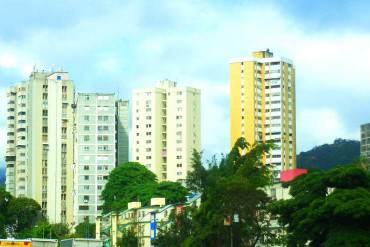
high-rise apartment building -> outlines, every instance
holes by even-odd
[[[100,214],[103,202],[101,198],[101,193],[108,179],[108,174],[116,167],[116,153],[121,162],[128,160],[128,140],[127,136],[128,126],[128,101],[116,101],[116,94],[90,93],[78,93],[76,97],[75,124],[75,154],[74,177],[74,223],[78,224],[87,220],[94,222],[96,216]],[[116,136],[119,136],[120,140],[116,140]]]
[[[6,160],[6,188],[13,196],[34,198],[41,206],[43,214],[52,222],[72,222],[73,204],[72,192],[73,176],[71,167],[73,163],[73,114],[72,107],[74,100],[74,86],[67,72],[60,71],[56,72],[41,72],[33,71],[28,79],[9,89],[7,95],[8,100],[7,107],[7,137]]]
[[[182,182],[186,179],[188,170],[191,170],[191,159],[194,149],[199,151],[201,147],[200,126],[200,90],[188,87],[177,87],[176,82],[165,80],[158,83],[156,87],[152,88],[137,89],[133,91],[132,102],[132,159],[144,165],[149,169],[156,174],[159,180],[178,181]]]
[[[274,57],[272,52],[268,50],[264,51],[253,52],[251,59],[245,58],[235,59],[230,62],[230,108],[231,132],[230,145],[233,146],[235,142],[239,137],[243,137],[251,144],[257,142],[272,141],[276,146],[265,158],[264,163],[271,168],[275,178],[278,178],[280,171],[291,169],[296,167],[296,118],[295,95],[295,67],[291,60],[281,57]]]
[[[366,157],[370,162],[370,123],[365,124],[361,125],[361,156]]]

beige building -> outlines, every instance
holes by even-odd
[[[192,154],[194,149],[200,151],[201,146],[200,115],[200,90],[188,87],[177,87],[176,82],[165,80],[159,82],[156,87],[151,88],[137,89],[133,91],[132,102],[132,160],[139,162],[155,173],[160,181],[166,180],[184,182],[188,172],[191,168],[191,162]]]
[[[265,157],[265,164],[270,167],[275,178],[278,178],[280,171],[296,168],[296,114],[295,81],[295,67],[292,61],[286,58],[280,57],[275,57],[271,51],[261,51],[253,52],[251,58],[245,58],[233,59],[230,63],[230,124],[231,130],[230,137],[230,144],[232,147],[238,138],[243,137],[251,144],[258,142],[271,141],[277,146]]]
[[[60,71],[56,72],[41,72],[33,71],[28,79],[10,88],[7,94],[8,101],[7,108],[7,136],[6,161],[7,168],[6,177],[6,189],[13,195],[19,197],[27,197],[35,199],[42,207],[42,213],[47,216],[50,222],[72,222],[73,208],[72,187],[73,141],[73,112],[72,107],[74,100],[74,86],[67,72]]]

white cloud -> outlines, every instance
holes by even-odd
[[[298,142],[302,150],[307,150],[315,146],[320,145],[324,143],[331,143],[334,139],[339,138],[359,139],[359,131],[353,131],[349,129],[344,125],[342,120],[335,110],[326,108],[320,108],[312,109],[308,108],[303,110],[298,113],[297,120],[297,133],[299,137]]]
[[[370,86],[367,74],[370,54],[370,35],[355,33],[318,33],[314,35],[303,32],[296,23],[271,6],[255,7],[251,6],[236,8],[222,9],[203,2],[183,1],[165,1],[155,9],[148,9],[146,2],[134,1],[119,6],[114,5],[111,10],[98,17],[87,17],[63,29],[45,29],[33,32],[19,43],[0,43],[0,67],[15,68],[24,75],[35,64],[64,62],[65,67],[74,70],[73,78],[84,77],[87,81],[74,80],[78,88],[86,89],[80,84],[94,85],[94,90],[115,90],[118,83],[124,84],[126,92],[136,87],[151,86],[156,81],[166,77],[178,81],[180,85],[189,85],[202,88],[202,141],[204,149],[214,152],[227,152],[229,144],[228,62],[232,57],[248,56],[252,50],[271,48],[274,53],[278,53],[293,60],[297,67],[297,137],[299,151],[327,142],[332,142],[335,137],[346,137],[357,138],[357,129],[350,125],[348,120],[351,108],[365,109],[365,105],[356,105],[356,98],[367,98]],[[106,73],[106,81],[90,83],[100,71]],[[365,120],[366,112],[360,110],[361,114],[356,115],[356,123]],[[346,95],[347,100],[336,102],[337,94]],[[370,99],[366,101],[370,105]]]
[[[8,68],[12,68],[16,67],[17,63],[16,58],[13,54],[6,52],[2,52],[4,53],[0,54],[0,67]]]

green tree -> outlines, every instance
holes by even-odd
[[[41,206],[34,200],[29,198],[23,197],[14,198],[9,202],[7,211],[7,215],[9,222],[11,222],[13,230],[17,236],[18,233],[22,235],[22,231],[27,231],[34,226],[37,222],[41,220]]]
[[[114,210],[122,210],[126,208],[128,203],[134,201],[140,201],[144,206],[149,205],[151,197],[162,197],[166,198],[166,203],[175,203],[184,202],[188,191],[180,183],[174,182],[164,182],[158,183],[155,174],[150,171],[141,164],[134,162],[129,162],[114,169],[109,176],[108,181],[102,193],[104,201],[104,212],[108,212]]]
[[[184,208],[182,212],[178,214],[174,210],[169,217],[170,226],[165,225],[163,226],[159,226],[160,230],[159,229],[157,237],[153,244],[154,246],[163,247],[175,247],[182,243],[186,246],[192,236],[193,231],[193,227],[192,214],[197,209],[191,208]]]
[[[39,222],[37,225],[32,228],[31,235],[34,238],[44,238],[63,239],[68,238],[70,233],[68,225],[67,225],[63,223],[51,224],[47,221],[46,220]]]
[[[323,246],[327,247],[342,246],[370,246],[370,176],[368,171],[359,165],[351,165],[337,167],[327,171],[313,171],[299,177],[290,183],[290,193],[293,198],[286,200],[281,200],[273,204],[271,211],[279,217],[279,222],[284,226],[286,226],[288,246]]]
[[[9,222],[7,214],[8,208],[8,206],[10,202],[13,198],[10,193],[6,192],[4,188],[0,188],[0,238],[7,238],[6,229]]]
[[[96,231],[95,233],[96,226],[95,224],[86,222],[84,222],[79,224],[78,224],[75,229],[75,233],[76,237],[85,238],[95,238]]]
[[[142,201],[144,205],[148,203],[150,198],[146,197],[148,193],[141,194],[137,192],[148,191],[150,193],[154,193],[157,184],[157,180],[155,174],[150,171],[140,164],[135,162],[128,162],[128,163],[121,165],[117,167],[110,173],[108,181],[102,193],[103,201],[104,199],[103,210],[104,212],[108,212],[114,210],[121,210],[126,208],[128,202],[133,201]]]
[[[122,237],[118,239],[117,245],[120,247],[138,247],[138,239],[136,236],[136,235],[132,229],[131,229],[127,231],[124,231]]]
[[[172,182],[166,181],[164,182],[160,182],[157,187],[156,190],[152,196],[155,197],[162,197],[166,199],[166,204],[182,203],[186,201],[186,195],[188,194],[188,190],[179,183],[177,182]]]
[[[191,160],[192,164],[192,169],[188,174],[186,184],[188,189],[193,192],[198,193],[202,193],[207,184],[207,171],[205,167],[203,166],[202,161],[202,153],[197,151],[198,150],[193,150],[193,155]]]
[[[269,199],[263,188],[270,183],[271,179],[269,171],[262,163],[264,155],[271,149],[273,145],[261,143],[251,146],[242,138],[237,141],[229,154],[218,162],[214,157],[208,164],[208,169],[205,169],[201,162],[201,154],[194,152],[193,158],[194,170],[188,174],[190,178],[187,182],[187,186],[193,191],[202,193],[202,201],[199,209],[194,209],[190,217],[181,218],[173,220],[169,228],[160,233],[156,242],[156,246],[179,246],[188,247],[213,246],[217,247],[232,246],[236,247],[243,246],[255,246],[260,242],[268,242],[269,238],[274,239],[271,229],[267,209]],[[225,219],[231,220],[225,226]]]

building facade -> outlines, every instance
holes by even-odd
[[[75,143],[74,187],[74,220],[75,224],[87,221],[94,222],[96,216],[101,213],[101,207],[103,203],[101,197],[101,193],[108,178],[109,173],[115,168],[116,164],[116,99],[115,94],[89,93],[78,93],[76,97],[76,105],[75,116],[76,120]]]
[[[132,102],[132,159],[142,164],[155,173],[160,181],[185,181],[188,171],[191,170],[191,160],[194,149],[200,151],[201,146],[200,127],[200,90],[188,87],[177,87],[176,82],[165,80],[159,82],[156,87],[152,88],[137,89],[133,91]]]
[[[230,125],[231,129],[230,138],[230,146],[232,147],[238,138],[243,137],[251,144],[258,142],[272,141],[276,147],[265,157],[264,163],[271,168],[275,178],[279,177],[280,171],[296,168],[296,130],[295,67],[291,60],[281,57],[274,57],[272,52],[267,51],[252,52],[252,58],[245,58],[235,59],[230,62]]]
[[[129,101],[125,100],[117,100],[116,103],[116,166],[121,165],[128,162],[129,160],[129,105]]]
[[[366,157],[369,162],[370,160],[370,123],[365,124],[361,125],[361,156]]]
[[[62,71],[54,72],[41,72],[33,71],[28,79],[9,89],[7,95],[8,100],[7,111],[7,122],[6,175],[6,188],[13,196],[33,198],[41,205],[43,215],[47,217],[50,222],[72,222],[73,208],[72,188],[73,180],[73,175],[71,167],[73,163],[73,112],[72,107],[74,100],[74,86],[67,72]]]

